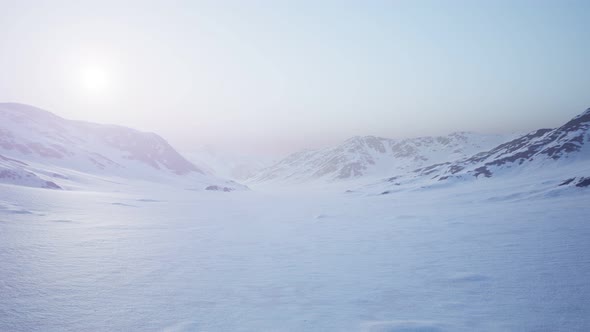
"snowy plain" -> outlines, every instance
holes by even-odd
[[[148,183],[105,191],[59,191],[0,184],[0,331],[586,331],[590,330],[590,208],[587,189],[570,188],[554,193],[525,197],[505,194],[511,184],[500,179],[382,195],[336,190],[265,188],[228,193],[195,191]]]

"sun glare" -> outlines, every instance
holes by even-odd
[[[105,91],[108,87],[108,76],[103,68],[95,66],[91,66],[83,69],[81,77],[82,79],[82,84],[85,90],[89,92],[96,93],[101,93]]]

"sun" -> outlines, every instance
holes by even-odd
[[[97,66],[89,66],[82,69],[81,74],[82,85],[85,90],[92,93],[102,93],[108,89],[109,81],[107,73],[103,67]]]

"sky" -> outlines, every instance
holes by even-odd
[[[543,127],[556,127],[590,106],[590,1],[280,1],[0,1],[0,102],[19,102],[34,105],[70,119],[116,124],[158,133],[185,152],[206,145],[234,153],[277,155],[336,143],[355,135],[371,135],[395,138],[446,134],[457,130],[490,133],[525,132]]]

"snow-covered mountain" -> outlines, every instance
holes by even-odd
[[[318,150],[306,151],[295,153],[282,160],[249,179],[252,182],[279,182],[283,181],[298,182],[305,182],[313,180],[334,181],[358,178],[383,177],[396,172],[408,172],[420,167],[436,163],[456,160],[490,148],[513,137],[502,135],[485,135],[466,132],[457,132],[445,136],[412,138],[408,139],[391,139],[371,136],[351,138],[339,145]]]
[[[60,183],[76,178],[82,181],[90,175],[152,180],[163,178],[180,178],[186,181],[187,185],[200,183],[204,186],[215,185],[222,187],[233,184],[224,180],[208,175],[183,157],[161,137],[153,133],[149,133],[114,125],[103,125],[64,119],[49,112],[32,106],[14,103],[0,103],[0,181],[10,183],[37,187],[60,188]]]
[[[405,187],[412,184],[419,186],[426,186],[439,185],[443,183],[485,178],[520,179],[528,178],[533,182],[546,184],[550,186],[571,186],[584,187],[590,185],[590,108],[556,129],[540,129],[506,142],[491,149],[457,161],[433,164],[426,167],[419,168],[409,173],[399,173],[376,186],[381,189]]]

